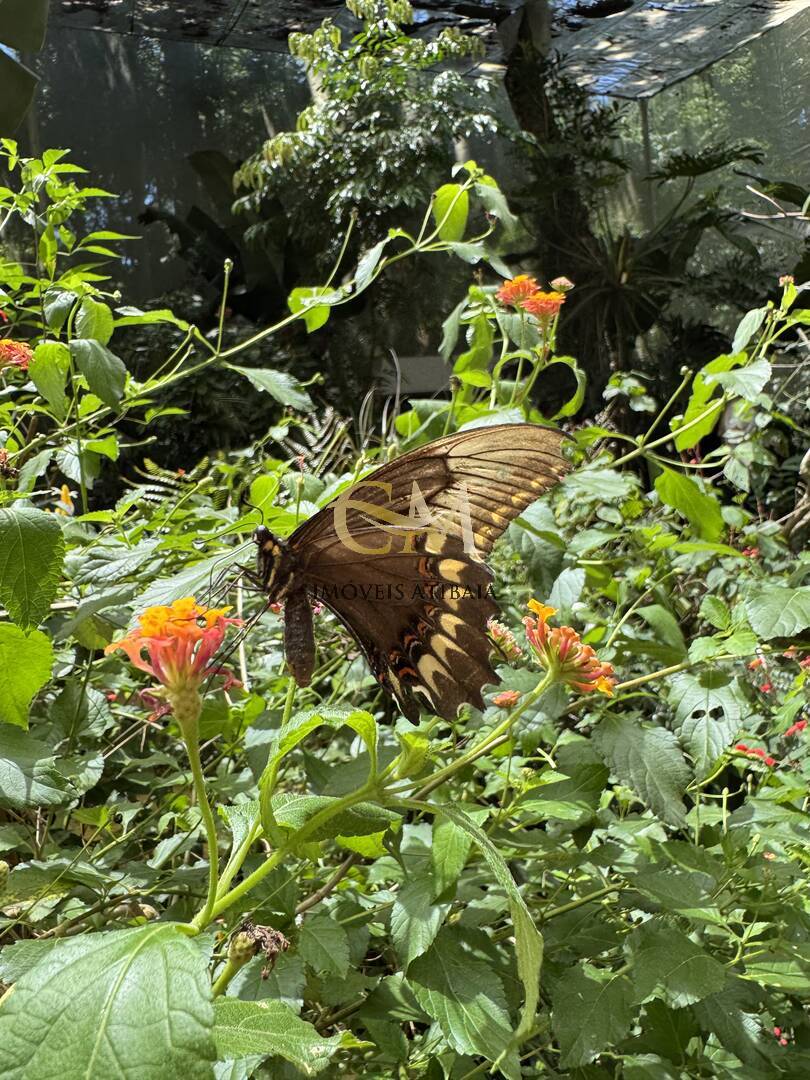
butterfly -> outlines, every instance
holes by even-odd
[[[489,660],[493,647],[487,635],[487,621],[500,612],[493,595],[493,577],[484,560],[511,521],[563,477],[570,466],[561,453],[562,433],[539,425],[518,423],[468,429],[427,443],[354,482],[283,541],[261,525],[252,537],[257,544],[257,581],[270,603],[284,602],[284,647],[288,665],[299,686],[310,684],[315,662],[312,600],[324,603],[357,640],[379,684],[395,698],[404,716],[416,724],[423,709],[452,721],[465,701],[483,709],[482,687],[499,681]]]

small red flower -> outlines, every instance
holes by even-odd
[[[769,682],[765,682],[759,687],[760,691],[767,694],[771,692],[773,688],[772,684]]]
[[[771,767],[777,764],[777,760],[768,755],[764,749],[758,748],[752,748],[744,743],[739,743],[733,748],[737,751],[744,754],[749,757],[756,758],[763,761],[766,766]]]
[[[4,311],[0,309],[0,320],[7,323],[9,321],[7,315]]]
[[[810,670],[810,656],[803,658],[799,663],[800,668],[806,670]]]
[[[498,649],[508,661],[516,661],[522,657],[523,651],[518,644],[512,631],[493,617],[487,621],[487,628],[489,636]]]
[[[805,730],[808,725],[808,721],[803,719],[796,722],[787,729],[784,734],[784,737],[791,737],[799,734]]]
[[[755,670],[764,665],[764,659],[761,657],[757,657],[748,663],[748,668],[751,670]]]
[[[742,550],[741,554],[746,557],[751,558],[759,558],[761,553],[759,548],[755,546],[751,547],[747,547]]]
[[[521,696],[520,693],[514,690],[507,690],[497,694],[493,697],[492,702],[495,706],[505,709],[511,709],[516,706]]]

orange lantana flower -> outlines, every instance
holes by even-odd
[[[506,281],[496,293],[496,297],[502,304],[519,307],[523,301],[535,294],[538,289],[538,283],[534,278],[528,275],[519,275],[514,278]]]
[[[513,690],[508,690],[497,693],[492,699],[492,703],[496,706],[503,709],[513,709],[518,703],[521,696],[520,692]]]
[[[537,291],[529,297],[521,301],[519,306],[528,313],[542,320],[547,320],[557,315],[566,298],[565,293],[558,291],[547,292]]]
[[[10,339],[2,339],[0,343],[0,368],[7,367],[16,367],[23,371],[27,371],[30,363],[33,358],[33,352],[30,346],[26,343]]]
[[[175,601],[169,606],[148,607],[139,618],[137,627],[122,639],[107,646],[104,653],[123,650],[135,667],[149,674],[165,687],[169,698],[186,690],[196,691],[205,679],[213,675],[225,675],[225,688],[237,682],[232,675],[212,662],[224,639],[229,625],[241,625],[241,619],[226,618],[229,608],[210,609],[198,604],[192,596]]]
[[[596,691],[611,695],[615,682],[614,669],[610,663],[600,660],[591,646],[583,643],[575,630],[570,627],[549,627],[547,621],[557,610],[530,599],[528,607],[537,617],[526,616],[523,620],[529,644],[543,667],[556,673],[559,681],[564,682],[581,693]]]

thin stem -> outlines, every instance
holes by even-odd
[[[226,313],[230,279],[233,268],[233,263],[231,259],[226,259],[224,263],[224,282],[219,314],[217,342],[216,350],[217,354],[221,351]]]
[[[189,726],[183,733],[192,774],[194,790],[205,828],[209,853],[209,875],[207,899],[203,909],[194,921],[194,925],[206,926],[211,919],[217,895],[218,883],[218,846],[216,825],[208,798],[200,757],[198,728],[196,723]]]

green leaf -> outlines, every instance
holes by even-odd
[[[170,309],[162,309],[143,311],[136,307],[127,306],[116,309],[115,327],[138,325],[172,324],[185,331],[189,329],[189,323],[175,316]],[[111,239],[135,239],[137,238],[116,233],[104,234],[98,233],[93,235],[97,237],[107,236]],[[88,236],[85,240],[92,238]]]
[[[678,451],[692,449],[708,434],[715,428],[721,414],[722,406],[719,398],[710,408],[710,402],[716,390],[716,384],[707,381],[705,377],[727,371],[746,362],[748,356],[743,352],[736,352],[732,355],[726,354],[717,357],[703,367],[693,378],[692,393],[683,417],[674,419],[671,426],[675,436],[675,446]],[[691,423],[708,410],[708,415],[698,423],[682,433],[678,433],[679,428]]]
[[[731,615],[728,607],[722,599],[708,593],[701,602],[700,611],[701,616],[715,628],[722,631],[729,629],[731,622]]]
[[[288,1005],[281,1001],[267,1000],[252,1002],[227,997],[216,1000],[214,1038],[220,1058],[240,1058],[255,1054],[283,1058],[306,1075],[315,1075],[325,1070],[344,1039],[341,1035],[324,1037],[310,1024],[300,1019]]]
[[[28,723],[28,708],[34,696],[50,679],[53,660],[53,648],[50,640],[42,631],[34,630],[27,635],[18,627],[7,624],[0,624],[0,721],[26,728]]]
[[[722,671],[707,669],[696,675],[686,672],[678,673],[671,678],[666,695],[675,708],[675,720],[680,740],[694,760],[698,776],[704,776],[719,757],[731,744],[741,725],[743,710],[748,710],[749,704],[737,681]]]
[[[633,985],[636,1002],[641,1003],[658,996],[673,1008],[683,1008],[723,989],[726,981],[725,968],[720,962],[676,929],[664,928],[648,922],[638,936],[638,942],[633,952]]]
[[[519,799],[518,806],[533,818],[540,820],[554,819],[579,823],[591,819],[597,809],[608,778],[608,769],[600,763],[584,763],[571,770],[573,775],[569,776],[564,772],[546,771],[538,778],[540,782],[531,785]]]
[[[29,367],[29,374],[39,393],[51,406],[59,420],[65,420],[69,404],[65,391],[70,368],[70,351],[64,343],[47,341],[38,345],[34,352],[34,358]]]
[[[513,1038],[506,1000],[500,979],[488,964],[467,952],[464,946],[465,930],[459,927],[444,927],[427,952],[413,961],[408,971],[408,982],[418,1003],[438,1024],[451,1047],[459,1054],[479,1054],[493,1063],[509,1050]]]
[[[233,370],[244,376],[258,389],[266,392],[283,406],[287,406],[302,412],[310,412],[314,410],[314,405],[308,393],[290,373],[268,369],[239,367],[234,365],[227,365]]]
[[[744,315],[736,329],[732,345],[732,353],[738,354],[746,347],[762,325],[768,313],[768,308],[764,307],[750,310]]]
[[[293,289],[288,298],[288,307],[293,314],[303,313],[303,318],[309,334],[322,327],[329,319],[331,305],[342,299],[343,293],[324,286],[315,287],[300,287]]]
[[[473,371],[486,371],[491,361],[494,337],[493,327],[486,315],[480,314],[472,321],[471,326],[470,344],[468,350],[460,355],[455,362],[453,370],[455,374]]]
[[[469,212],[469,194],[461,185],[449,183],[442,186],[433,194],[432,211],[440,239],[447,242],[454,242],[461,241],[465,233]]]
[[[591,1062],[604,1050],[621,1041],[629,1030],[633,1015],[633,986],[626,976],[595,968],[589,964],[581,964],[564,972],[554,990],[553,999],[552,1022],[561,1050],[560,1064],[566,1068],[582,1066]]]
[[[706,377],[707,383],[715,382],[721,385],[726,391],[731,392],[749,401],[755,401],[769,381],[772,375],[772,369],[770,363],[764,359],[759,359],[736,370],[721,372]]]
[[[264,820],[271,822],[273,817],[267,818],[268,802],[274,792],[280,765],[286,755],[318,727],[327,726],[337,730],[346,725],[357,733],[363,741],[368,752],[370,765],[369,779],[377,773],[377,725],[371,714],[362,710],[340,709],[317,709],[297,713],[279,730],[277,744],[272,750],[260,781],[261,798]]]
[[[488,836],[460,806],[449,804],[431,805],[431,812],[442,814],[473,839],[498,883],[506,892],[514,927],[518,974],[523,985],[524,999],[520,1023],[515,1033],[515,1041],[519,1043],[532,1029],[539,1000],[539,983],[543,957],[543,939],[540,933],[505,861]]]
[[[527,234],[520,220],[509,208],[506,198],[496,184],[479,182],[474,185],[476,194],[487,212],[494,216],[500,223],[503,229],[503,234],[500,238],[501,244],[511,241]],[[513,247],[509,250],[520,250]]]
[[[306,833],[306,841],[314,841],[333,838],[337,836],[366,836],[387,830],[400,816],[388,809],[370,802],[359,802],[341,808]],[[275,842],[281,844],[295,841],[295,836],[289,837],[284,830],[298,832],[322,811],[335,809],[340,800],[336,797],[312,795],[285,795],[275,796],[271,801],[269,817],[265,812],[262,819],[265,831]]]
[[[168,605],[177,600],[187,596],[197,595],[211,589],[216,578],[231,566],[238,565],[245,553],[237,549],[228,549],[218,554],[192,564],[172,576],[155,579],[143,592],[137,596],[134,605],[136,614],[151,606]],[[141,551],[129,549],[131,561],[127,562],[126,550],[106,568],[102,565],[93,578],[93,583],[104,583],[117,582],[141,566],[143,562],[154,557],[152,547],[147,543],[139,545]],[[74,575],[74,581],[80,579]]]
[[[627,715],[620,716],[608,715],[601,720],[592,737],[595,748],[618,779],[632,789],[659,817],[676,826],[685,825],[685,809],[681,798],[692,776],[674,735],[666,729],[645,725]]]
[[[123,362],[103,345],[92,339],[78,339],[70,341],[70,350],[75,362],[87,381],[89,389],[109,407],[115,410],[123,395],[127,373]]]
[[[310,966],[316,972],[325,972],[343,978],[348,973],[350,957],[348,937],[344,928],[326,913],[318,913],[306,917],[300,929],[298,939],[298,953]]]
[[[60,582],[65,548],[62,530],[57,517],[29,506],[21,506],[16,508],[0,510],[0,600],[6,607],[12,620],[24,630],[37,626],[48,614]]]
[[[435,897],[441,896],[455,886],[468,858],[472,845],[472,836],[453,822],[450,818],[439,815],[434,820],[432,833],[431,856]]]
[[[105,304],[87,296],[82,301],[76,317],[75,326],[77,334],[80,339],[93,339],[106,347],[113,334],[114,328],[114,321],[111,309]]]
[[[407,970],[411,962],[429,948],[439,931],[450,905],[433,902],[434,884],[431,874],[422,874],[406,880],[397,893],[391,912],[391,936],[403,969]]]
[[[43,307],[46,323],[49,328],[56,331],[61,330],[64,325],[77,298],[76,293],[56,288],[46,290],[43,299]]]
[[[723,535],[724,525],[718,500],[713,496],[705,493],[694,479],[665,467],[655,481],[655,489],[662,503],[671,507],[684,517],[702,538],[711,541],[717,540]]]
[[[385,248],[389,242],[387,238],[380,241],[365,252],[358,261],[354,284],[356,293],[361,293],[370,283],[382,256]]]
[[[64,805],[73,795],[63,774],[57,769],[55,759],[47,746],[15,727],[0,724],[0,806],[17,810],[41,806],[46,807]]]
[[[806,995],[810,992],[810,954],[805,956],[797,955],[798,950],[786,945],[773,948],[745,963],[745,974],[741,977],[754,981],[757,985],[774,987],[788,992]],[[809,952],[805,946],[804,952]]]
[[[0,1034],[5,1080],[26,1080],[31,1077],[60,1076],[99,1080],[126,1076],[146,1080],[166,1080],[170,1077],[182,1077],[186,1080],[210,1080],[215,1051],[211,1034],[214,1020],[205,952],[170,922],[130,929],[87,935],[61,941],[19,980],[0,1010]]]
[[[745,601],[745,608],[752,628],[759,637],[766,640],[782,637],[793,637],[810,626],[810,585],[794,588],[776,585],[767,585],[754,589]]]

